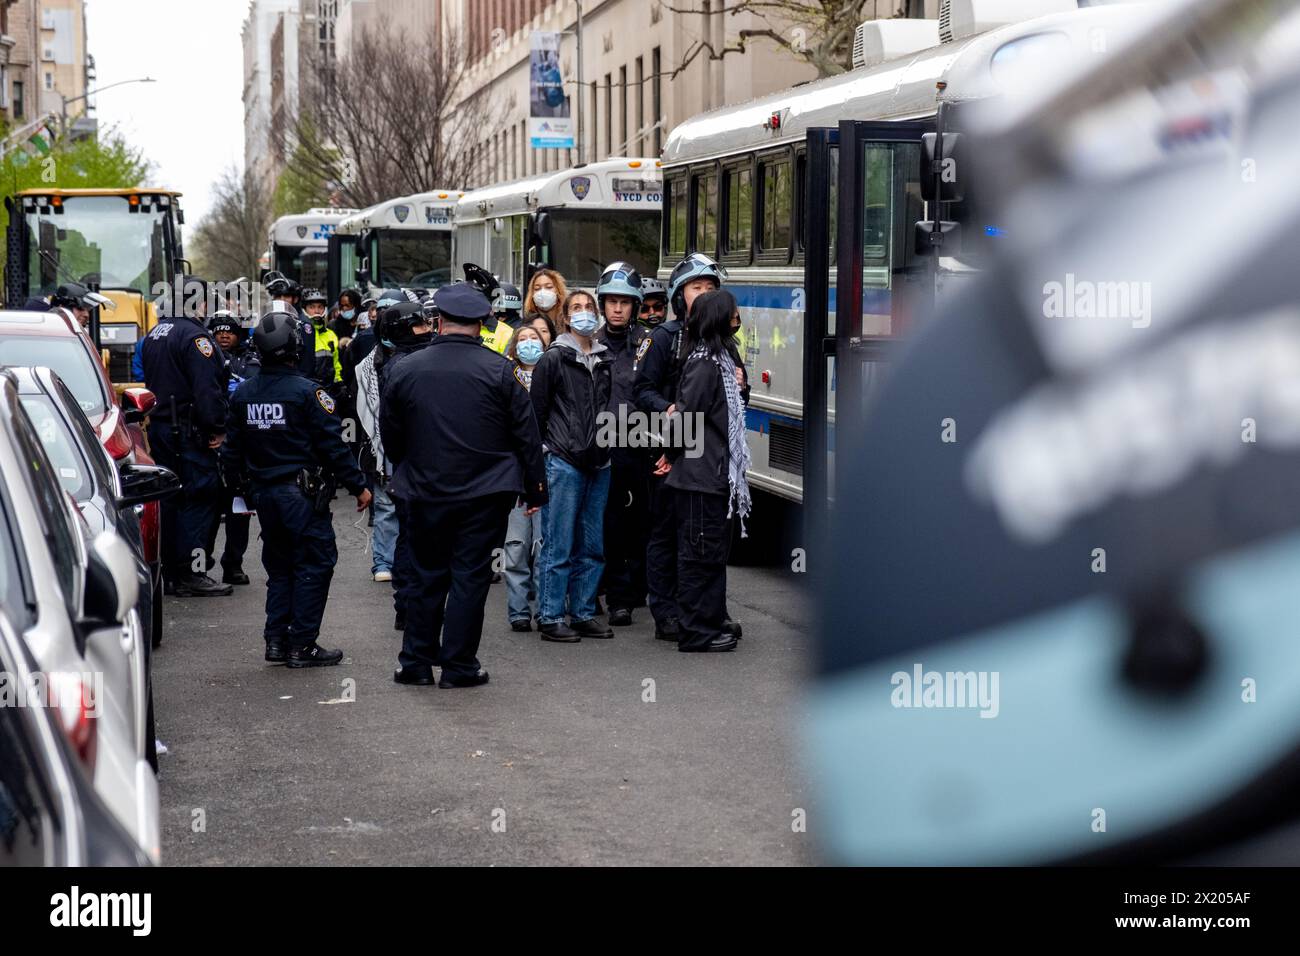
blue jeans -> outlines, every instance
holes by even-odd
[[[534,572],[536,553],[542,540],[541,525],[542,512],[529,516],[525,515],[526,505],[517,505],[510,511],[504,549],[504,574],[507,586],[508,604],[508,619],[512,622],[518,620],[530,620],[532,612],[528,592],[536,592]]]
[[[563,622],[566,604],[573,621],[594,619],[596,593],[603,568],[603,522],[610,481],[610,470],[606,468],[591,472],[579,470],[554,454],[548,454],[545,460],[550,502],[541,510],[543,543],[537,559],[536,574],[539,605],[538,618],[540,625]]]
[[[397,516],[394,504],[384,488],[377,485],[373,488],[374,520],[371,535],[372,561],[372,575],[381,571],[391,571],[393,567],[398,528]]]

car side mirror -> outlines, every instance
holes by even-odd
[[[181,490],[182,482],[174,472],[162,466],[126,463],[118,467],[122,492],[116,502],[119,509],[158,500]]]
[[[115,533],[106,530],[95,538],[89,550],[81,606],[82,610],[80,624],[89,631],[121,626],[136,603],[139,589],[134,560],[129,546]]]
[[[124,418],[127,423],[140,423],[156,405],[156,395],[146,388],[129,388],[122,391],[121,405],[124,411]]]

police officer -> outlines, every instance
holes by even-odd
[[[299,323],[298,329],[301,345],[298,361],[298,369],[309,378],[313,378],[316,368],[315,345],[315,329],[299,305],[301,286],[295,281],[278,272],[268,272],[264,280],[266,289],[272,300],[271,309],[287,311],[295,315]]]
[[[641,279],[642,304],[638,317],[638,321],[645,326],[652,329],[662,324],[666,318],[667,302],[667,293],[664,285],[657,277],[647,276]]]
[[[383,347],[376,357],[384,360],[376,362],[379,387],[381,421],[387,386],[399,365],[429,344],[432,338],[432,327],[424,304],[404,299],[386,307],[380,317],[378,332]],[[413,581],[410,560],[410,533],[407,518],[407,503],[402,499],[391,495],[397,520],[398,532],[393,554],[392,583],[394,591],[395,629],[404,631],[406,624],[407,592]]]
[[[480,323],[491,314],[489,300],[466,282],[438,290],[439,334],[428,347],[408,357],[389,379],[381,406],[381,436],[386,453],[396,466],[389,492],[405,502],[413,580],[408,597],[407,620],[395,681],[405,684],[432,684],[434,666],[442,666],[439,687],[469,687],[488,683],[477,658],[486,598],[491,585],[493,550],[503,542],[509,513],[521,495],[532,514],[548,500],[541,443],[527,390],[509,360],[479,345]]]
[[[115,309],[115,304],[106,297],[93,292],[80,283],[69,281],[58,286],[51,300],[51,307],[62,312],[77,322],[79,327],[84,330],[88,329],[91,313],[96,306],[105,306],[110,309]]]
[[[297,668],[333,665],[342,661],[343,651],[323,649],[317,642],[337,555],[330,505],[338,481],[356,497],[358,512],[366,509],[372,499],[367,480],[347,451],[333,400],[326,391],[297,372],[301,339],[294,315],[275,310],[261,317],[253,336],[262,364],[260,373],[237,388],[232,399],[230,439],[223,450],[224,465],[237,484],[246,488],[260,519],[263,564],[268,576],[264,638],[266,643],[265,660]]]
[[[211,527],[207,542],[208,564],[213,567],[216,537],[220,523],[224,521],[226,532],[224,549],[220,563],[223,570],[222,582],[234,585],[247,585],[251,581],[241,566],[249,539],[251,516],[246,510],[237,511],[233,508],[237,496],[223,476],[220,517]],[[225,374],[227,394],[231,396],[240,384],[257,374],[260,368],[260,358],[236,316],[230,310],[221,310],[214,313],[208,324],[209,331],[220,347],[225,360]]]
[[[463,267],[467,282],[483,294],[490,302],[492,311],[482,324],[480,334],[483,343],[500,354],[504,354],[515,327],[501,320],[512,311],[517,312],[522,309],[522,300],[519,296],[517,288],[510,286],[514,293],[513,298],[508,297],[499,279],[482,267],[472,263],[466,263]]]
[[[158,463],[175,471],[184,483],[184,493],[162,500],[162,555],[165,591],[178,596],[220,596],[232,594],[232,585],[219,584],[208,576],[204,562],[208,533],[220,514],[220,484],[217,451],[225,437],[227,404],[223,355],[203,324],[207,293],[206,283],[192,276],[177,276],[172,288],[159,302],[166,314],[147,335],[140,353],[144,381],[158,401],[147,425],[150,450]]]
[[[711,258],[696,252],[682,260],[670,274],[668,296],[675,315],[654,329],[649,340],[641,342],[637,350],[634,394],[637,407],[644,412],[665,414],[675,410],[674,404],[682,360],[681,351],[689,302],[707,290],[719,288],[724,280],[724,272]],[[646,556],[646,573],[649,607],[656,624],[655,638],[676,641],[680,636],[680,614],[677,603],[677,527],[672,498],[663,476],[652,476],[650,483],[650,525]]]
[[[633,608],[646,604],[645,562],[649,517],[649,487],[652,462],[643,434],[622,434],[611,451],[610,487],[604,516],[605,564],[603,581],[611,627],[631,625]],[[612,382],[608,410],[619,423],[627,422],[635,407],[636,358],[643,342],[649,343],[651,331],[636,321],[642,302],[642,279],[633,265],[617,261],[605,269],[596,287],[597,304],[606,323],[596,337],[610,350]]]
[[[336,333],[327,326],[328,299],[324,293],[316,289],[308,289],[303,293],[302,300],[303,309],[313,328],[313,352],[314,356],[313,379],[337,400],[343,376],[339,351],[339,339]]]

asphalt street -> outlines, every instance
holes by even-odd
[[[261,632],[265,591],[256,524],[245,566],[253,581],[228,598],[166,599],[164,640],[153,660],[158,735],[170,751],[160,759],[164,864],[178,865],[415,864],[534,865],[806,864],[815,860],[809,835],[792,829],[793,812],[809,808],[796,738],[809,652],[799,575],[777,568],[731,568],[728,606],[746,634],[733,654],[687,655],[654,638],[648,611],[637,610],[633,627],[616,629],[616,639],[560,646],[508,629],[504,583],[492,587],[480,656],[492,679],[487,687],[455,690],[398,686],[391,681],[401,637],[394,629],[390,585],[371,582],[366,524],[342,497],[333,505],[340,555],[320,642],[347,653],[341,666],[293,671],[263,662]]]

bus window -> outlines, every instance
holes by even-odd
[[[887,145],[869,145],[865,148],[864,177],[864,197],[865,205],[863,245],[864,265],[889,265],[893,196],[893,149]]]
[[[725,173],[726,217],[724,232],[725,237],[724,256],[729,261],[748,264],[751,252],[753,231],[753,204],[752,169],[746,166],[728,168]]]
[[[488,263],[479,263],[495,274],[506,274],[512,266],[512,242],[514,231],[514,224],[510,218],[495,218],[489,221],[488,242]]]
[[[631,263],[643,276],[656,274],[659,259],[660,211],[588,210],[565,208],[551,211],[552,266],[562,274],[571,288],[582,286],[593,287],[607,264],[621,260]]]
[[[693,250],[712,256],[716,255],[717,243],[718,189],[718,177],[715,171],[694,176],[694,192],[695,226]]]
[[[449,232],[383,229],[378,231],[378,256],[379,276],[376,283],[385,287],[404,287],[437,288],[450,282],[450,257],[451,237]]]
[[[760,159],[758,179],[761,193],[760,197],[758,231],[760,253],[776,254],[776,258],[785,259],[790,249],[793,196],[790,162],[786,157]]]
[[[685,174],[669,177],[667,192],[668,205],[664,212],[666,229],[665,260],[675,260],[685,256],[687,244],[688,220],[688,183]]]

